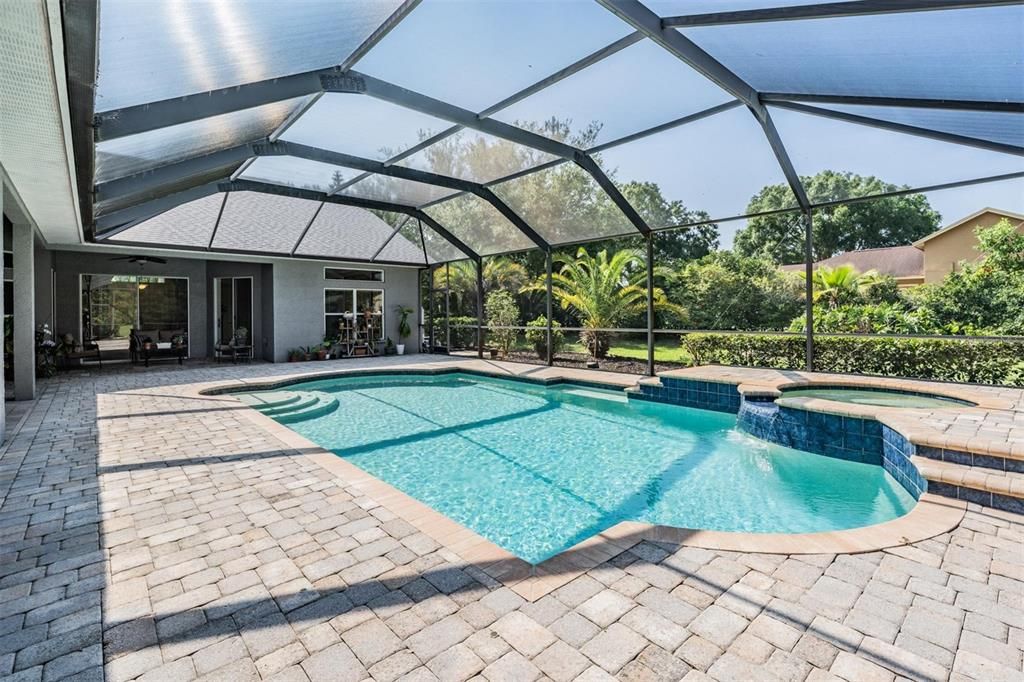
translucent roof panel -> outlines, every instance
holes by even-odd
[[[422,224],[422,234],[426,252],[430,263],[439,263],[465,259],[469,256],[432,229],[429,225]]]
[[[410,206],[418,206],[447,197],[458,192],[457,190],[400,178],[376,174],[372,174],[365,178],[338,191],[338,194],[363,198]]]
[[[506,218],[490,203],[474,195],[464,194],[425,209],[426,213],[436,220],[457,238],[480,255],[488,255],[532,248],[536,245]]]
[[[305,98],[296,98],[239,111],[157,129],[138,134],[100,142],[96,145],[96,181],[100,182],[145,171],[163,165],[214,152],[267,137],[303,102]]]
[[[96,111],[103,111],[339,65],[400,5],[400,0],[307,0],[270,3],[265,0],[234,0],[225,3],[208,0],[171,0],[159,4],[134,0],[104,0],[100,5]]]
[[[1024,214],[1024,177],[1010,180],[929,192],[925,194],[929,204],[942,215],[942,225],[947,225],[951,222],[974,213],[983,207],[992,207],[998,210]]]
[[[657,44],[644,40],[620,51],[573,75],[493,115],[496,119],[560,139],[568,137],[571,144],[585,148],[631,134],[731,100],[729,95]],[[552,119],[561,122],[561,127],[541,126]]]
[[[361,171],[310,160],[286,156],[262,156],[255,159],[245,170],[240,177],[246,179],[325,192],[330,192],[346,182],[363,175]]]
[[[410,219],[402,223],[398,231],[377,256],[377,260],[398,262],[405,263],[426,264],[418,222]]]
[[[221,192],[177,206],[120,233],[109,241],[119,241],[201,247],[207,247],[225,196]]]
[[[887,190],[885,185],[915,188],[1006,173],[1024,171],[1024,158],[975,148],[782,109],[772,108],[772,117],[797,172],[802,176],[813,176],[825,170],[877,177],[883,183],[865,184],[856,190],[856,196],[868,196]],[[845,197],[815,197],[812,192],[811,201],[840,199]]]
[[[556,2],[522,2],[518,0],[493,0],[486,2],[451,2],[444,0],[425,0],[356,65],[355,69],[407,88],[474,111],[480,111],[630,33],[631,28],[596,3],[579,0]]]
[[[688,212],[704,211],[713,219],[745,214],[751,198],[767,185],[783,184],[788,205],[797,205],[779,165],[757,121],[745,108],[737,108],[601,152],[600,161],[624,195],[653,229],[680,224],[680,218]],[[669,207],[672,201],[680,201],[683,207]]]
[[[319,202],[296,198],[253,192],[230,192],[225,204],[211,248],[278,253],[290,253],[317,210]]]
[[[330,203],[324,203],[296,249],[295,254],[336,258],[351,258],[369,260],[384,243],[393,232],[393,228],[372,212],[361,208]]]
[[[553,155],[472,129],[463,129],[438,141],[419,152],[395,164],[479,183],[484,183],[541,165],[555,159]]]
[[[1024,148],[1024,114],[990,111],[976,111],[875,106],[841,105],[829,104],[816,106],[865,117],[1005,144],[1018,146]]]
[[[1024,6],[1009,6],[748,24],[680,29],[684,34],[760,91],[811,94],[881,96],[912,98],[1006,101],[1024,101],[1024,50]]]
[[[326,93],[283,133],[282,139],[371,159],[385,160],[435,134],[450,128],[452,124],[437,118],[363,95],[335,93]]]
[[[636,229],[587,172],[574,164],[567,163],[533,173],[493,186],[493,191],[504,201],[550,244],[574,243],[579,241],[634,233]]]

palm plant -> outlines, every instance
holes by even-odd
[[[814,271],[812,281],[813,289],[812,300],[816,303],[826,303],[829,308],[836,308],[842,304],[857,302],[873,286],[879,281],[880,276],[874,269],[860,274],[850,263],[833,267],[824,267],[818,268]]]
[[[492,291],[504,290],[517,293],[528,282],[529,276],[523,265],[508,258],[498,257],[489,259],[485,262],[483,270],[483,280],[484,298]],[[449,292],[453,309],[465,313],[471,311],[475,314],[477,281],[475,264],[470,261],[459,261],[449,265]],[[441,290],[445,288],[445,267],[434,270],[434,288]]]
[[[627,319],[645,313],[647,304],[646,273],[644,269],[644,259],[638,251],[629,249],[620,250],[611,255],[604,249],[593,257],[581,246],[574,257],[559,256],[554,260],[561,267],[552,274],[552,294],[563,309],[571,312],[580,322],[584,330],[581,334],[581,340],[594,358],[605,358],[609,347],[610,333],[604,330],[616,327]],[[655,308],[684,314],[682,307],[669,302],[662,289],[654,287],[652,294]],[[542,291],[546,289],[546,278],[542,276],[523,288],[523,291]]]

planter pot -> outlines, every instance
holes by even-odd
[[[405,349],[405,344],[397,344],[396,347],[396,351],[397,355],[404,355]]]
[[[327,359],[328,355],[326,352],[322,351],[318,351],[316,355],[317,356],[317,360],[323,361],[323,360]]]

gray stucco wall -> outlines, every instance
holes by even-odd
[[[385,271],[383,283],[358,281],[333,280],[327,281],[324,277],[324,267],[339,264],[310,261],[278,261],[274,263],[273,284],[273,323],[275,332],[274,361],[286,361],[288,349],[320,343],[324,335],[324,288],[384,289],[384,318],[385,334],[398,344],[398,317],[395,312],[395,305],[403,305],[418,311],[418,272],[417,268],[389,267],[379,268]],[[418,314],[414,313],[408,317],[412,333],[406,341],[406,353],[418,352],[419,340]]]

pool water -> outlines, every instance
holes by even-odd
[[[822,399],[840,402],[875,406],[912,408],[949,407],[966,403],[950,398],[895,391],[866,389],[830,388],[807,388],[788,390],[783,391],[783,397],[801,397]]]
[[[288,388],[325,392],[338,399],[340,407],[326,416],[288,424],[290,428],[528,561],[536,564],[623,520],[727,531],[800,533],[850,528],[883,522],[906,513],[916,502],[882,467],[819,456],[763,442],[738,431],[734,415],[627,399],[623,393],[574,385],[543,386],[460,374],[433,376],[357,377],[306,382]]]

